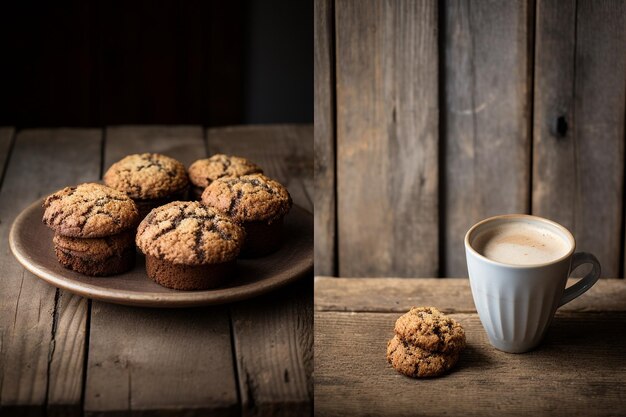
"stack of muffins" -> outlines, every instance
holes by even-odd
[[[213,289],[231,275],[238,256],[254,257],[268,255],[280,248],[282,221],[293,205],[287,189],[276,181],[265,176],[259,166],[243,158],[220,154],[194,162],[187,173],[182,163],[164,155],[147,153],[128,156],[112,165],[103,176],[106,186],[97,184],[84,184],[63,189],[47,198],[45,202],[44,222],[56,231],[54,240],[57,257],[64,267],[89,275],[110,275],[127,271],[134,263],[135,244],[146,256],[146,269],[149,277],[164,287],[185,290]],[[191,179],[192,198],[202,201],[186,201]],[[97,214],[98,220],[91,220]]]
[[[102,276],[117,274],[127,271],[133,267],[135,261],[134,228],[137,224],[139,217],[135,203],[125,194],[96,183],[88,183],[73,187],[67,187],[45,198],[43,222],[55,231],[53,240],[56,255],[60,263],[65,267],[87,275]]]
[[[462,351],[466,345],[466,340],[464,331],[460,324],[433,307],[413,307],[410,311],[399,318],[395,324],[395,336],[388,342],[387,351],[387,360],[397,371],[411,377],[431,377],[440,375],[446,372],[456,364]]]

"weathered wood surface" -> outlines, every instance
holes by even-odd
[[[229,320],[226,307],[166,310],[137,308],[93,302],[85,396],[85,414],[90,415],[129,414],[153,415],[174,414],[178,412],[185,415],[235,415],[238,408],[238,403],[231,346]]]
[[[230,309],[242,412],[246,416],[306,415],[311,413],[313,359],[312,355],[313,341],[312,305],[313,291],[311,280],[307,278],[276,293],[233,305]],[[262,166],[266,174],[279,180],[287,187],[296,204],[312,211],[312,190],[313,142],[311,126],[285,125],[285,126],[263,127],[256,126],[212,129],[207,130],[208,154],[221,153],[232,154],[246,157]]]
[[[342,0],[336,2],[337,162],[338,253],[339,271],[340,276],[377,276],[391,274],[398,276],[436,276],[438,268],[438,110],[437,1],[381,1]]]
[[[433,305],[448,313],[470,313],[475,311],[468,279],[453,278],[441,279],[434,278],[418,279],[384,278],[345,278],[315,277],[315,310],[320,311],[392,312],[405,312],[413,306]],[[558,311],[581,312],[594,312],[623,311],[626,298],[626,279],[605,279],[598,282],[583,295],[562,307]],[[574,284],[577,279],[569,279],[568,286]]]
[[[66,415],[80,412],[85,344],[85,326],[87,315],[87,301],[49,286],[22,268],[12,255],[7,244],[9,231],[13,220],[20,211],[35,200],[65,186],[99,179],[101,131],[92,129],[38,129],[21,131],[17,134],[0,193],[0,238],[3,244],[0,254],[0,380],[0,405],[5,411],[17,408],[34,415],[62,413]]]
[[[503,213],[527,213],[529,209],[530,169],[530,97],[532,52],[529,48],[528,37],[532,35],[528,27],[529,17],[532,13],[532,6],[525,0],[503,2],[495,1],[483,1],[447,0],[443,5],[445,31],[443,35],[444,73],[442,116],[444,121],[442,142],[443,176],[441,185],[443,189],[441,205],[442,215],[442,269],[439,276],[463,277],[467,275],[463,237],[467,230],[480,219]]]
[[[336,200],[335,149],[336,145],[335,136],[335,84],[334,31],[334,0],[319,0],[314,3],[314,106],[315,180],[315,275],[336,275]]]
[[[408,298],[426,287],[438,287],[429,291],[433,295],[413,301],[433,301],[445,311],[456,311],[467,308],[470,295],[466,280],[456,279],[435,280],[379,279],[335,279],[317,278],[316,283],[316,307],[347,311],[315,311],[315,400],[316,416],[350,416],[384,415],[389,416],[436,415],[620,415],[626,408],[626,398],[622,394],[622,383],[626,377],[626,353],[622,347],[626,341],[626,333],[617,330],[626,326],[626,287],[623,280],[604,280],[580,298],[593,312],[582,306],[559,310],[543,343],[534,351],[524,354],[506,354],[491,347],[476,312],[467,311],[450,315],[464,325],[469,345],[455,369],[443,378],[417,380],[401,376],[385,361],[386,343],[393,335],[394,322],[401,313],[396,311],[397,305],[404,306],[403,311],[414,303]],[[367,292],[370,298],[381,298],[381,305],[375,306],[363,297]],[[357,312],[364,306],[378,308],[380,312]],[[339,294],[342,290],[346,296],[342,299]]]
[[[582,0],[575,3],[539,0],[537,4],[537,15],[534,114],[533,213],[554,219],[571,230],[577,238],[577,249],[594,253],[600,261],[604,276],[619,276],[623,226],[624,125],[626,86],[626,16],[626,4],[622,1],[600,1]],[[561,116],[562,120],[560,130],[556,123]]]
[[[90,343],[85,391],[85,412],[90,415],[138,412],[157,415],[165,410],[185,410],[189,415],[229,414],[238,408],[235,371],[231,348],[230,327],[227,309],[170,310],[129,308],[93,301],[91,318]],[[104,170],[127,154],[147,152],[158,152],[176,158],[187,166],[205,155],[204,134],[200,126],[162,127],[126,127],[107,127],[105,135]]]

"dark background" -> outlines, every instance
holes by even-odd
[[[77,1],[47,2],[26,0],[0,3],[3,23],[0,27],[0,125],[11,125],[19,128],[41,126],[99,126],[115,124],[197,124],[213,126],[247,123],[313,122],[313,1],[264,0],[206,1],[197,0]]]

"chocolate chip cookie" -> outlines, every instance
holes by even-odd
[[[183,164],[173,158],[163,155],[154,153],[130,154],[114,164],[107,170],[103,178],[106,185],[126,194],[134,200],[138,207],[142,219],[151,209],[175,200],[182,200],[186,198],[189,183],[187,173]]]
[[[224,178],[213,181],[203,192],[202,201],[205,205],[212,207],[243,225],[246,231],[246,242],[242,251],[242,256],[253,257],[266,255],[275,251],[280,246],[283,217],[288,213],[292,206],[292,199],[287,189],[278,182],[262,174],[254,174],[235,178]]]
[[[395,328],[396,334],[406,341],[426,350],[430,351],[449,352],[458,351],[465,347],[465,334],[463,329],[458,322],[442,313],[434,307],[414,307],[396,321]]]
[[[215,154],[209,158],[198,160],[191,165],[188,170],[189,178],[192,185],[192,193],[196,199],[200,200],[203,190],[214,181],[221,178],[234,178],[246,175],[258,173],[263,173],[262,169],[252,162],[242,157],[232,156],[221,154]]]
[[[387,351],[387,360],[398,372],[411,377],[429,377],[438,376],[446,372],[456,364],[460,355],[460,351],[455,351],[448,353],[435,352],[426,350],[402,340],[397,334],[388,342]]]
[[[464,331],[460,324],[433,307],[413,307],[410,311],[398,318],[395,324],[395,335],[387,344],[387,360],[397,371],[412,377],[429,377],[441,375],[453,367],[457,362],[461,352],[466,347],[466,340]]]
[[[216,287],[232,274],[236,259],[243,245],[245,234],[244,229],[229,217],[221,214],[214,209],[204,206],[198,202],[184,202],[176,201],[152,210],[139,225],[135,243],[146,256],[146,268],[149,277],[165,287],[183,290],[198,290]]]

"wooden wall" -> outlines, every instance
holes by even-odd
[[[626,95],[626,3],[622,0],[519,0],[515,1],[423,0],[315,0],[315,26],[316,275],[351,276],[444,277],[467,276],[462,239],[467,229],[479,219],[502,213],[531,213],[550,218],[568,227],[577,238],[578,249],[595,253],[603,266],[603,276],[615,277],[624,275],[624,131]]]

